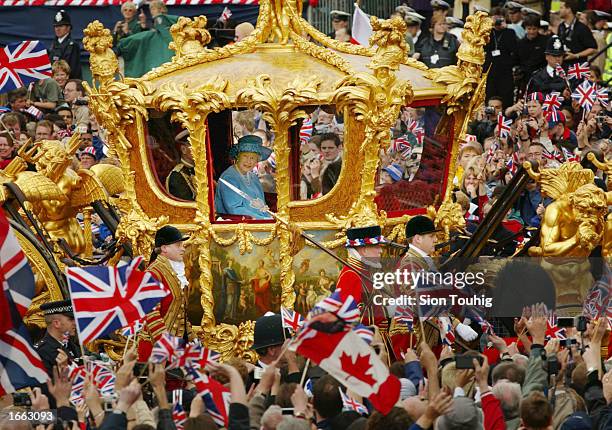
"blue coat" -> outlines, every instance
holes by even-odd
[[[247,200],[232,190],[226,185],[219,181],[216,189],[215,198],[215,209],[218,214],[239,215],[249,216],[256,219],[268,219],[271,217],[266,213],[253,208]],[[230,166],[221,174],[220,179],[223,179],[240,189],[254,199],[259,199],[265,203],[263,188],[257,175],[253,172],[249,172],[245,175],[240,174],[235,166]]]

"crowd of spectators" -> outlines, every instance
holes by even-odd
[[[603,361],[600,352],[607,325],[606,319],[591,321],[582,337],[572,328],[566,333],[577,344],[561,343],[558,338],[547,339],[547,314],[543,306],[535,306],[514,322],[518,337],[510,343],[492,333],[487,337],[488,345],[482,352],[470,351],[461,356],[470,363],[467,367],[448,346],[443,348],[438,358],[425,342],[416,349],[408,349],[402,359],[390,363],[383,340],[377,333],[371,345],[373,354],[377,354],[401,383],[400,399],[387,415],[377,412],[366,399],[362,399],[319,367],[306,364],[302,357],[280,345],[258,348],[259,360],[255,365],[234,356],[222,364],[210,361],[204,372],[228,387],[227,430],[331,430],[418,430],[432,428],[444,430],[559,429],[608,430],[612,428],[612,360]],[[216,429],[215,412],[219,406],[205,401],[197,385],[182,369],[166,369],[165,364],[137,363],[135,350],[129,348],[120,362],[96,361],[88,365],[112,369],[114,382],[102,392],[94,374],[88,375],[82,387],[73,386],[73,371],[66,354],[60,354],[52,371],[52,379],[43,389],[35,388],[29,392],[32,411],[49,409],[50,404],[55,405],[59,419],[55,424],[35,426],[26,421],[17,422],[10,418],[26,409],[14,403],[13,395],[0,396],[0,428],[41,429],[65,428],[162,430],[179,429]]]

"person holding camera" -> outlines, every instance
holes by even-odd
[[[121,6],[121,12],[124,18],[123,20],[117,22],[114,28],[113,33],[114,42],[115,44],[122,38],[147,30],[146,17],[142,9],[136,19],[137,7],[132,1],[128,1]]]

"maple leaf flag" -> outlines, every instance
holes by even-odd
[[[344,385],[360,396],[368,398],[374,407],[385,415],[392,409],[399,398],[400,390],[400,382],[396,377],[390,374],[387,367],[360,336],[352,330],[332,333],[318,331],[310,327],[311,322],[307,322],[293,342],[290,348],[314,362]]]

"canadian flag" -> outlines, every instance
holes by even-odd
[[[352,30],[351,29],[352,36],[351,43],[357,44],[365,46],[369,46],[369,38],[372,36],[373,32],[369,17],[356,3],[353,17]]]
[[[293,350],[313,361],[347,387],[360,396],[367,397],[375,408],[383,414],[387,414],[394,406],[399,399],[400,389],[400,381],[394,376],[389,374],[389,370],[363,339],[358,336],[354,331],[342,331],[334,333],[327,333],[310,328],[307,322],[291,346]]]

